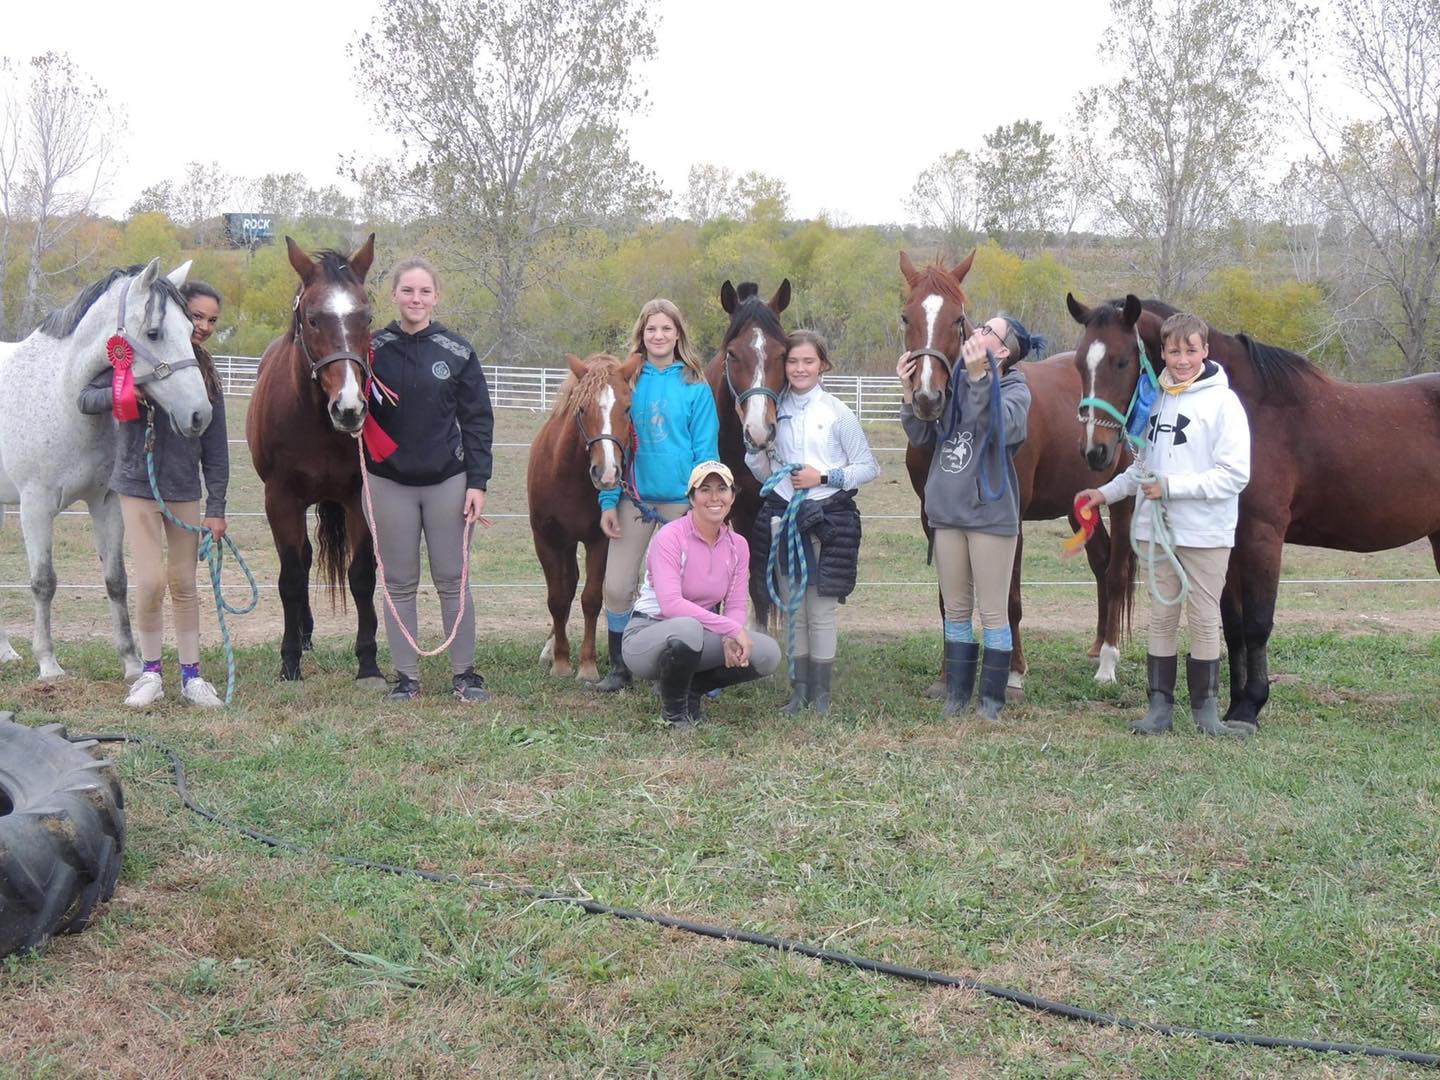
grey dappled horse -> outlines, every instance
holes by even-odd
[[[83,387],[109,366],[106,343],[117,332],[125,335],[134,351],[134,381],[164,410],[177,434],[197,438],[208,426],[213,412],[191,343],[191,321],[179,289],[189,271],[188,261],[168,276],[160,274],[158,257],[143,268],[113,271],[81,292],[70,304],[52,313],[21,343],[0,343],[0,504],[18,504],[35,606],[33,648],[41,679],[65,675],[53,656],[50,609],[57,582],[52,559],[54,519],[61,510],[80,499],[88,505],[111,608],[114,642],[127,680],[141,672],[127,612],[122,519],[117,496],[107,487],[115,455],[116,423],[109,415],[82,415],[76,403]],[[19,659],[0,623],[0,663]]]

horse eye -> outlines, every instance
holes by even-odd
[[[1116,366],[1117,370],[1123,370],[1128,366],[1129,360],[1126,358],[1122,357],[1117,359]]]
[[[902,313],[900,316],[900,321],[902,325],[908,325],[909,321],[906,315]]]
[[[307,318],[308,325],[312,328],[316,328],[318,325],[316,317],[311,316]]]
[[[161,336],[159,328],[147,330],[146,335],[150,341],[159,341]]]

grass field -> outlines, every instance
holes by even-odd
[[[398,709],[353,686],[348,617],[319,608],[322,636],[301,684],[276,684],[278,601],[268,592],[258,616],[239,620],[241,687],[233,709],[204,714],[169,699],[148,715],[127,714],[100,593],[67,591],[57,603],[61,661],[75,677],[40,685],[28,661],[0,672],[0,701],[32,724],[59,717],[75,731],[123,728],[164,738],[185,756],[197,798],[229,817],[325,850],[543,888],[811,941],[840,950],[977,978],[1133,1017],[1205,1027],[1440,1050],[1440,727],[1440,595],[1427,545],[1371,557],[1291,550],[1287,577],[1427,579],[1407,586],[1287,585],[1271,662],[1276,681],[1261,738],[1245,744],[1123,734],[1142,701],[1143,636],[1127,645],[1118,685],[1096,686],[1082,657],[1093,622],[1090,589],[1051,585],[1027,591],[1028,699],[997,727],[945,721],[920,694],[938,660],[931,578],[896,455],[867,499],[864,582],[844,608],[836,709],[828,719],[779,717],[783,688],[768,683],[726,694],[696,736],[679,740],[657,726],[653,696],[639,690],[604,701],[535,667],[545,623],[525,522],[503,517],[477,548],[477,581],[516,587],[482,592],[480,661],[496,697],[469,708],[438,694]],[[964,991],[934,990],[533,902],[513,892],[416,883],[266,850],[181,810],[158,754],[118,750],[131,825],[118,894],[89,931],[55,942],[46,955],[0,961],[0,1076],[1175,1076],[1404,1076],[1400,1064],[1144,1037],[1050,1020]],[[1026,580],[1084,581],[1085,567],[1056,559],[1060,525],[1031,528]],[[65,519],[59,546],[62,583],[98,580],[83,520]],[[523,513],[523,450],[502,450],[489,510]],[[264,580],[275,579],[262,519],[236,518],[237,536]],[[0,582],[25,580],[13,519],[0,539]],[[7,591],[3,611],[17,639],[28,630],[28,596]],[[232,510],[259,506],[243,457],[237,460]],[[507,413],[498,439],[522,442],[534,419]],[[443,664],[428,665],[427,685],[443,682]]]

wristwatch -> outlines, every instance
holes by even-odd
[[[818,482],[819,486],[829,486],[829,476],[827,471],[820,473]]]

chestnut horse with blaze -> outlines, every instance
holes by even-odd
[[[1022,363],[1031,396],[1026,439],[1014,456],[1022,520],[1045,521],[1065,517],[1078,529],[1072,506],[1075,493],[1095,483],[1083,461],[1076,461],[1086,430],[1076,417],[1082,388],[1071,353]],[[951,373],[959,361],[961,346],[973,327],[966,310],[967,300],[962,285],[975,257],[974,251],[951,270],[940,266],[915,267],[906,252],[900,254],[900,268],[908,290],[901,316],[906,350],[921,357],[915,372],[914,410],[917,418],[940,421],[949,402]],[[1099,661],[1096,680],[1115,681],[1121,634],[1126,630],[1133,601],[1136,564],[1129,542],[1131,503],[1111,508],[1110,529],[1100,522],[1084,547],[1097,587],[1097,633],[1087,655]],[[1021,527],[1010,584],[1009,615],[1013,641],[1009,694],[1012,699],[1023,698],[1023,679],[1027,668],[1020,637],[1022,610],[1020,582],[1024,537]],[[922,525],[928,535],[932,532],[924,511],[924,491],[933,449],[908,447],[905,465],[921,505]],[[1110,476],[1119,471],[1119,459],[1110,465]]]
[[[1252,734],[1269,695],[1268,653],[1285,542],[1361,553],[1380,551],[1428,538],[1440,571],[1440,372],[1375,384],[1353,384],[1333,377],[1294,352],[1209,329],[1209,356],[1222,367],[1248,415],[1251,434],[1251,480],[1240,496],[1237,528],[1220,607],[1229,661],[1231,699],[1225,722]],[[1136,389],[1141,342],[1153,363],[1161,358],[1160,326],[1175,309],[1157,300],[1141,301],[1134,295],[1089,308],[1070,295],[1066,301],[1072,317],[1084,327],[1075,355],[1076,373],[1088,382],[1086,396],[1104,401],[1123,414]],[[1119,425],[1091,411],[1082,459],[1102,475],[1111,475],[1120,442]]]
[[[357,680],[384,685],[376,660],[375,560],[371,537],[361,510],[361,480],[356,442],[368,418],[370,305],[363,283],[374,258],[373,233],[349,258],[330,250],[312,256],[286,236],[288,258],[299,278],[290,331],[266,348],[247,416],[246,434],[255,470],[264,484],[265,509],[280,561],[279,592],[284,611],[281,678],[301,680],[301,651],[310,648],[314,625],[308,583],[315,556],[332,600],[347,578],[357,613]],[[315,547],[307,535],[306,510],[318,506]]]
[[[566,678],[572,674],[567,624],[578,582],[577,544],[586,550],[586,581],[581,600],[584,630],[577,678],[590,682],[597,681],[596,623],[601,607],[608,541],[601,529],[597,492],[626,484],[631,428],[629,411],[636,377],[644,361],[644,353],[634,353],[623,363],[609,354],[595,354],[582,361],[572,354],[566,357],[571,373],[562,385],[551,413],[532,442],[527,466],[527,492],[533,543],[545,576],[552,631],[541,653],[541,665],[553,675]]]

